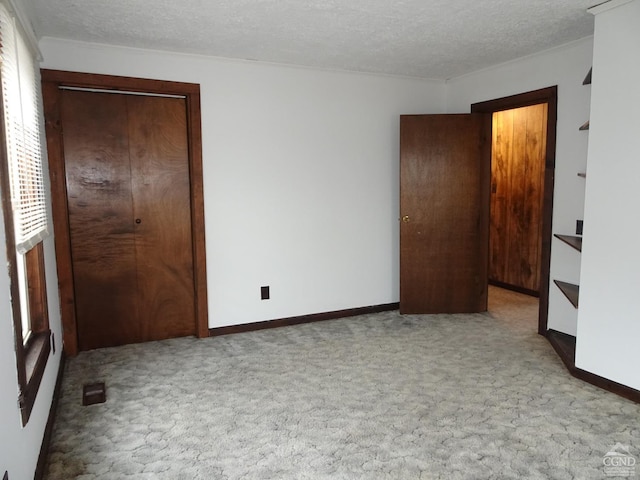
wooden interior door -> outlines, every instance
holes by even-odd
[[[68,208],[79,342],[80,350],[140,341],[142,337],[140,326],[135,320],[138,316],[135,247],[129,155],[126,96],[70,91],[64,91],[61,113],[63,127]]]
[[[547,113],[548,108],[547,103],[493,112],[491,192],[489,279],[491,283],[535,295],[539,295],[542,248],[543,210],[546,149]]]
[[[489,115],[481,114],[461,115],[401,115],[400,155],[400,313],[460,313],[485,311],[487,307],[487,281],[491,120]]]
[[[60,101],[75,304],[79,349],[83,350],[195,334],[194,292],[186,119],[184,99],[64,90]]]
[[[147,96],[128,96],[129,137],[133,199],[133,212],[135,231],[135,248],[137,263],[138,309],[138,322],[141,326],[143,339],[151,340],[191,335],[195,333],[195,316],[189,173],[185,99]]]

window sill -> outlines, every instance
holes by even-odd
[[[22,424],[26,425],[30,417],[50,353],[51,349],[51,344],[50,340],[51,334],[50,330],[38,333],[33,333],[24,349],[24,353],[26,376],[27,381],[25,386],[20,395],[20,405],[22,416]]]

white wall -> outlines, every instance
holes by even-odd
[[[583,213],[584,181],[575,174],[586,169],[586,133],[576,130],[589,115],[589,88],[580,85],[590,66],[593,43],[589,39],[442,83],[419,80],[316,70],[43,39],[44,68],[50,68],[201,83],[210,323],[212,327],[398,301],[398,114],[407,113],[467,112],[473,103],[554,85],[559,85],[554,233],[570,233]],[[640,44],[633,27],[638,24],[638,0],[632,6],[599,16],[596,33],[596,77],[590,151],[577,366],[638,389],[637,355],[639,283],[635,242],[639,228],[624,220],[636,217],[638,167],[638,117],[624,107],[639,100],[635,82],[639,75],[637,62],[628,62]],[[0,476],[8,468],[11,478],[32,478],[51,400],[60,354],[50,359],[29,425],[23,430],[17,405],[17,382],[11,321],[0,324]],[[551,277],[576,282],[580,281],[580,254],[553,240]],[[550,293],[549,327],[575,335],[577,313],[552,285]],[[46,241],[50,317],[60,353],[61,331],[52,238]],[[7,274],[0,274],[0,311],[9,320],[11,313]],[[259,286],[271,285],[272,300],[259,301]],[[620,51],[631,44],[636,49],[627,56]],[[0,264],[6,264],[5,250],[0,248]],[[0,220],[0,245],[4,239],[4,227]],[[626,25],[622,38],[612,35]]]
[[[640,118],[639,60],[640,42],[640,0],[636,1],[596,14],[593,68],[592,104],[585,206],[585,222],[576,361],[578,367],[640,391],[640,251],[639,247],[640,229],[638,210],[640,203]]]
[[[52,236],[45,240],[45,262],[50,326],[55,336],[55,354],[51,353],[48,362],[30,419],[26,426],[22,427],[21,415],[18,406],[18,386],[10,292],[5,243],[5,229],[3,220],[0,214],[0,265],[6,266],[0,270],[0,347],[0,477],[7,469],[10,479],[29,479],[33,478],[42,442],[45,427],[49,412],[61,357],[62,341],[54,246],[54,241]],[[44,129],[41,136],[44,140]],[[45,178],[49,179],[46,171]]]
[[[444,111],[444,82],[318,70],[88,44],[45,38],[40,42],[46,68],[200,83],[201,87],[205,208],[210,327],[217,327],[398,301],[398,137],[399,115],[405,113],[439,113]],[[271,300],[260,301],[261,285],[271,286]]]
[[[460,77],[449,80],[447,91],[447,110],[452,113],[470,112],[470,104],[558,85],[558,112],[553,227],[553,233],[575,234],[575,220],[583,218],[585,181],[576,174],[585,171],[587,154],[587,133],[578,131],[578,127],[588,119],[590,87],[582,86],[582,82],[591,65],[593,39],[588,38],[555,49]],[[578,284],[580,275],[580,253],[554,238],[552,244],[550,277]],[[577,312],[552,282],[550,287],[548,327],[572,335],[576,334]]]
[[[45,427],[49,412],[61,357],[61,333],[55,261],[55,255],[53,251],[53,239],[46,241],[46,260],[48,297],[51,327],[54,333],[56,342],[56,353],[50,356],[30,419],[26,426],[22,427],[21,415],[18,406],[18,386],[13,327],[9,288],[9,277],[5,268],[0,275],[0,313],[3,320],[0,324],[0,467],[0,476],[8,469],[11,479],[28,479],[33,478],[42,442]],[[0,265],[7,265],[6,248],[0,248]],[[0,218],[0,244],[4,245],[5,238],[3,222]]]

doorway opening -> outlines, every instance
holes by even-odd
[[[492,114],[492,149],[489,282],[494,285],[489,289],[489,309],[508,303],[513,307],[520,302],[531,303],[531,299],[521,295],[538,296],[538,334],[546,335],[547,328],[553,191],[555,159],[557,108],[557,86],[474,104],[470,107],[473,113]],[[504,287],[520,294],[509,294],[495,287]]]

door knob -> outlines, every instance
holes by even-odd
[[[405,223],[408,223],[410,221],[410,217],[407,215],[406,215],[402,217],[402,221]]]
[[[138,224],[142,223],[141,222],[141,220],[142,219],[139,218],[135,219],[135,223]]]

